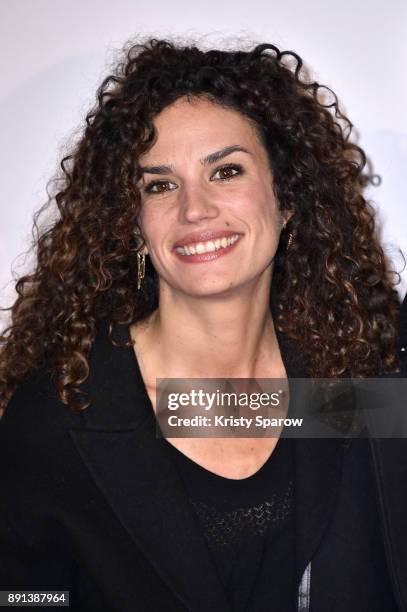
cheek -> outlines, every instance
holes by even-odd
[[[279,210],[277,201],[271,188],[267,185],[257,183],[247,185],[245,189],[236,194],[236,198],[232,205],[237,213],[238,210],[240,217],[250,223],[254,222],[259,225],[268,227],[273,226],[276,231],[280,231],[282,224],[282,216]]]
[[[157,213],[157,212],[150,209],[148,211],[145,207],[140,213],[139,218],[139,223],[141,231],[147,244],[153,244],[160,236],[160,228],[163,229],[163,225],[161,217]]]

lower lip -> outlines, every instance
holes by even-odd
[[[236,245],[240,242],[241,236],[234,243],[224,248],[221,248],[217,250],[199,254],[191,255],[184,255],[174,250],[175,255],[181,260],[186,263],[195,263],[206,262],[214,260],[227,254],[234,249]]]

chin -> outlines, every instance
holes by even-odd
[[[201,298],[210,297],[218,297],[220,298],[229,296],[236,292],[236,290],[243,286],[242,284],[238,284],[230,282],[228,283],[223,282],[218,284],[207,282],[209,283],[201,282],[199,287],[185,287],[182,289],[183,293],[192,297],[203,297]]]

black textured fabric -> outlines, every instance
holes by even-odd
[[[230,604],[235,612],[246,610],[266,610],[272,601],[274,609],[289,612],[296,609],[294,595],[296,591],[294,574],[295,570],[293,453],[290,440],[281,437],[269,458],[257,472],[251,476],[240,480],[225,478],[203,468],[169,443],[174,460],[186,488],[189,500],[195,511],[218,573],[228,595]]]

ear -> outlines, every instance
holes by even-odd
[[[136,229],[138,230],[135,230],[135,235],[139,241],[145,242],[144,241],[144,239],[141,233],[140,229]],[[141,254],[148,255],[148,250],[146,245],[144,242],[143,247],[140,251]]]
[[[286,210],[282,212],[283,224],[284,229],[288,222],[291,218],[293,214],[293,211]]]

